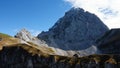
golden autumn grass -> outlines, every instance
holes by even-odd
[[[41,55],[47,55],[45,56],[49,55],[54,54],[54,52],[51,48],[43,46],[39,46],[31,42],[21,43],[20,40],[21,39],[15,38],[6,34],[0,33],[0,40],[1,38],[0,43],[0,50],[4,49],[2,48],[5,47],[19,46],[21,47],[33,55],[37,55],[36,54],[40,56]]]
[[[0,40],[1,38],[0,43],[0,49],[1,51],[3,47],[6,46],[12,46],[19,43],[19,40],[17,38],[13,38],[13,37],[6,34],[0,33]]]

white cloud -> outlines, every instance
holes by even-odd
[[[101,20],[110,28],[120,28],[120,21],[119,23],[120,19],[120,5],[119,7],[120,3],[120,0],[65,0],[65,1],[70,3],[73,7],[79,7],[85,9],[87,11],[92,12],[90,13],[94,13],[99,17],[100,17]]]

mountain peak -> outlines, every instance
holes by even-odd
[[[19,31],[21,32],[25,32],[29,33],[29,31],[27,29],[23,28]]]
[[[77,14],[81,12],[85,12],[84,9],[80,8],[73,8],[75,7],[72,8],[64,14]]]
[[[97,38],[102,36],[105,32],[109,30],[108,28],[96,15],[83,10],[84,9],[78,8],[74,8],[70,9],[68,12],[67,11],[63,17],[59,19],[53,27],[48,30],[50,31],[44,32],[38,35],[38,38],[45,40],[47,43],[48,41],[48,45],[59,48],[67,50],[80,50],[85,49],[96,43],[94,42]]]
[[[76,17],[76,18],[81,16],[78,15],[83,15],[84,16],[89,15],[87,16],[91,15],[95,15],[94,14],[84,10],[85,9],[79,8],[73,8],[75,7],[72,8],[68,11],[65,13],[65,17],[72,17],[70,16],[75,17]]]
[[[24,28],[20,30],[15,36],[15,37],[25,41],[29,41],[32,40],[33,37],[27,29]]]

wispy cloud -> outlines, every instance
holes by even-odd
[[[87,11],[92,12],[90,13],[94,13],[99,17],[100,17],[101,20],[104,21],[105,24],[108,25],[109,28],[120,28],[120,21],[119,23],[120,19],[120,9],[119,4],[120,6],[120,0],[64,0],[64,1],[69,3],[73,6],[71,7],[78,7],[83,8]]]

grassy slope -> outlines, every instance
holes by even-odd
[[[13,38],[13,37],[6,34],[0,33],[0,40],[1,38],[0,43],[0,50],[5,46],[11,46],[15,44],[18,44],[19,43],[19,39],[15,38]]]
[[[26,50],[30,53],[32,53],[32,55],[36,55],[34,54],[41,55],[47,55],[45,56],[52,54],[54,54],[54,51],[50,48],[43,46],[39,46],[31,42],[27,42],[27,44],[23,43],[20,43],[20,39],[16,38],[13,37],[6,34],[0,33],[0,40],[1,38],[0,43],[0,50],[2,50],[4,46],[5,47],[18,46],[19,46]]]
[[[42,46],[39,46],[30,42],[26,42],[29,44],[24,44],[19,42],[20,40],[16,38],[10,36],[6,34],[0,33],[0,39],[3,39],[1,40],[0,41],[0,49],[2,50],[3,47],[10,47],[19,46],[26,50],[27,52],[33,54],[31,55],[36,55],[37,53],[38,56],[42,56],[48,58],[52,55],[50,54],[54,54],[54,51],[50,48]],[[88,63],[88,62],[93,60],[99,63],[100,62],[101,63],[108,62],[114,64],[116,64],[116,61],[113,57],[112,59],[112,55],[92,55],[79,58],[77,58],[76,62],[74,57],[69,57],[61,56],[53,55],[56,62],[58,61],[61,62],[65,62],[73,64],[75,63],[80,64],[81,62],[84,63],[82,62],[87,63]]]

